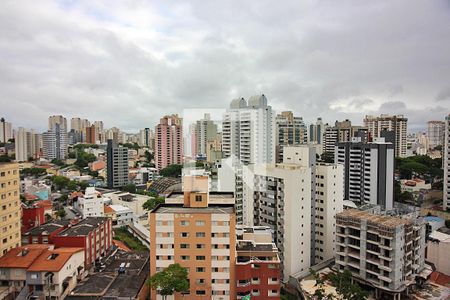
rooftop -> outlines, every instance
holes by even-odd
[[[406,225],[411,223],[411,220],[395,217],[387,216],[372,214],[367,212],[354,209],[349,209],[337,214],[337,218],[352,218],[360,220],[363,220],[383,226],[390,227],[394,228],[401,225]]]
[[[123,298],[127,299],[136,297],[143,285],[149,273],[149,252],[128,252],[118,249],[117,252],[105,261],[105,269],[90,276],[84,281],[80,282],[66,299],[68,300],[83,299],[98,299],[97,297],[104,296],[102,297]],[[119,268],[123,266],[124,272],[119,274]]]
[[[37,258],[28,269],[28,271],[39,272],[57,272],[61,270],[61,269],[67,262],[75,253],[84,251],[83,248],[60,248],[53,250],[46,250],[40,254]]]
[[[217,204],[211,205],[211,204],[207,207],[194,208],[192,207],[183,207],[183,204],[170,204],[166,203],[159,205],[150,212],[153,213],[189,213],[193,214],[196,213],[203,214],[201,213],[208,214],[214,213],[217,214],[230,214],[234,213],[234,204]]]
[[[71,222],[68,220],[54,220],[56,221],[51,221],[43,224],[37,227],[31,229],[23,234],[24,235],[29,235],[33,236],[40,235],[49,235],[55,231],[64,227],[68,226]]]
[[[35,245],[30,245],[26,246],[13,248],[0,258],[0,268],[27,268],[45,251],[49,249],[49,245],[33,244]]]
[[[106,217],[89,217],[85,219],[84,219],[78,223],[66,229],[58,234],[58,236],[84,236],[88,235],[91,231],[93,231],[108,220],[108,218]]]
[[[113,211],[118,212],[131,211],[131,209],[125,206],[121,205],[111,205],[109,206]]]

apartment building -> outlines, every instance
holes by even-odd
[[[21,212],[20,189],[19,165],[15,163],[0,163],[0,243],[0,256],[4,255],[10,249],[20,246],[21,242]]]
[[[311,167],[292,163],[283,163],[274,165],[254,165],[245,170],[243,177],[248,184],[244,185],[244,191],[246,206],[245,212],[247,225],[264,226],[269,226],[273,232],[275,244],[279,250],[279,256],[283,267],[282,280],[286,283],[290,275],[307,270],[311,265],[311,248],[314,243],[314,237],[311,232],[315,228],[311,225],[313,221],[311,201],[312,197],[311,174]]]
[[[344,189],[343,186],[344,182],[343,177],[343,165],[335,164],[317,163],[316,167],[315,180],[316,184],[315,201],[315,224],[314,228],[315,232],[314,259],[314,263],[317,264],[328,260],[334,258],[336,250],[335,246],[336,226],[335,215],[343,210]]]
[[[111,219],[104,217],[89,217],[74,225],[73,225],[53,236],[53,242],[56,248],[67,247],[78,247],[83,249],[85,260],[84,258],[85,267],[88,268],[92,266],[96,260],[105,255],[112,245],[112,226]]]
[[[345,199],[350,200],[359,204],[369,203],[379,205],[385,210],[392,210],[393,206],[394,178],[394,145],[391,143],[386,143],[383,138],[377,138],[374,142],[370,143],[361,142],[360,138],[355,138],[350,142],[336,144],[335,162],[344,165],[344,170],[345,174],[344,179],[345,194],[344,195]]]
[[[197,150],[192,155],[193,159],[199,155],[205,157],[207,156],[207,151],[208,141],[212,141],[216,138],[217,134],[217,125],[211,119],[210,114],[205,114],[203,119],[197,121],[195,127],[195,145],[194,149]]]
[[[119,146],[118,143],[111,139],[109,139],[107,143],[107,180],[108,188],[118,188],[127,185],[129,181],[128,148]]]
[[[339,270],[349,269],[354,279],[375,288],[377,299],[387,295],[396,299],[400,299],[402,293],[410,289],[415,283],[415,276],[423,270],[424,266],[425,242],[425,227],[422,219],[406,219],[395,217],[376,215],[363,211],[348,209],[336,215],[336,264]]]
[[[168,299],[235,299],[235,281],[236,243],[234,204],[230,203],[220,204],[222,198],[233,198],[231,193],[208,193],[208,183],[204,176],[184,177],[183,186],[184,191],[183,203],[169,203],[161,204],[150,212],[150,253],[154,253],[150,259],[150,275],[157,273],[172,264],[177,263],[188,269],[189,274],[190,288],[189,294],[168,296]],[[162,299],[161,295],[152,290],[152,299]],[[166,198],[171,200],[171,194]],[[218,198],[214,202],[211,198]],[[178,198],[178,194],[173,195]]]
[[[361,126],[353,126],[350,120],[347,119],[343,121],[336,121],[334,126],[330,126],[325,128],[323,140],[324,140],[323,148],[323,152],[330,153],[334,155],[335,151],[335,147],[337,143],[351,141],[353,137],[361,137],[363,141],[367,140],[368,136],[367,129]]]
[[[70,220],[52,220],[48,222],[30,229],[22,234],[22,245],[37,244],[53,244],[53,238],[59,233],[67,228],[70,224]]]
[[[83,196],[78,196],[73,199],[73,205],[74,209],[78,211],[81,214],[82,218],[91,217],[102,217],[104,214],[104,209],[103,198],[100,192],[96,191],[94,187],[87,187]]]
[[[172,164],[183,164],[183,132],[182,119],[176,114],[172,115],[167,115],[160,119],[160,123],[155,128],[155,160],[156,168],[160,170]]]
[[[0,121],[0,142],[5,143],[7,143],[10,139],[14,138],[13,133],[12,123],[8,122],[3,118],[1,118]]]
[[[275,124],[276,122],[276,162],[283,162],[283,148],[289,145],[293,145],[308,144],[308,137],[307,128],[304,122],[302,117],[295,117],[292,111],[284,111],[276,116]]]
[[[450,207],[450,115],[445,117],[445,126],[444,141],[444,145],[442,153],[443,157],[443,168],[444,172],[443,189],[443,209],[446,210]]]
[[[278,256],[278,249],[272,239],[272,233],[270,227],[258,226],[238,226],[236,229],[236,264],[235,268],[236,274],[236,293],[237,299],[241,299],[246,296],[256,300],[271,299],[280,299],[280,293],[281,262]]]
[[[443,146],[444,141],[445,123],[446,122],[440,121],[428,121],[427,124],[427,136],[429,144],[428,143],[429,149],[433,149],[438,146]]]
[[[389,131],[394,133],[394,152],[396,157],[405,157],[407,153],[407,118],[402,115],[389,115],[383,114],[379,116],[373,116],[367,115],[364,119],[364,126],[367,127],[369,132],[372,139],[383,137],[382,132],[385,131]]]

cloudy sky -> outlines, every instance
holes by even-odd
[[[360,125],[364,114],[401,113],[408,117],[410,130],[423,129],[427,120],[444,118],[450,111],[450,1],[358,1],[178,1],[40,1],[2,0],[0,4],[0,115],[13,122],[14,127],[22,126],[44,130],[49,114],[62,114],[69,118],[75,116],[104,121],[106,127],[116,126],[131,132],[144,127],[153,127],[163,113],[182,113],[184,109],[226,108],[232,98],[264,93],[276,110],[290,109],[310,122],[320,116],[327,122],[348,118]]]

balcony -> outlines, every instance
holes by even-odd
[[[239,280],[237,284],[237,287],[246,287],[250,285],[251,284],[250,280]]]

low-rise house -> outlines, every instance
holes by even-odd
[[[125,206],[119,205],[111,205],[108,207],[114,211],[113,227],[114,226],[115,226],[119,227],[128,225],[133,223],[134,217],[133,211],[129,208]]]
[[[84,259],[83,248],[58,248],[60,249],[46,250],[38,256],[27,270],[26,278],[26,282],[30,296],[46,296],[50,295],[51,299],[64,299],[66,295],[71,292],[76,285],[78,276],[81,276],[84,270]]]
[[[450,276],[450,229],[446,228],[442,228],[432,232],[429,236],[427,241],[426,260],[431,263],[433,263],[437,271],[446,275]]]

